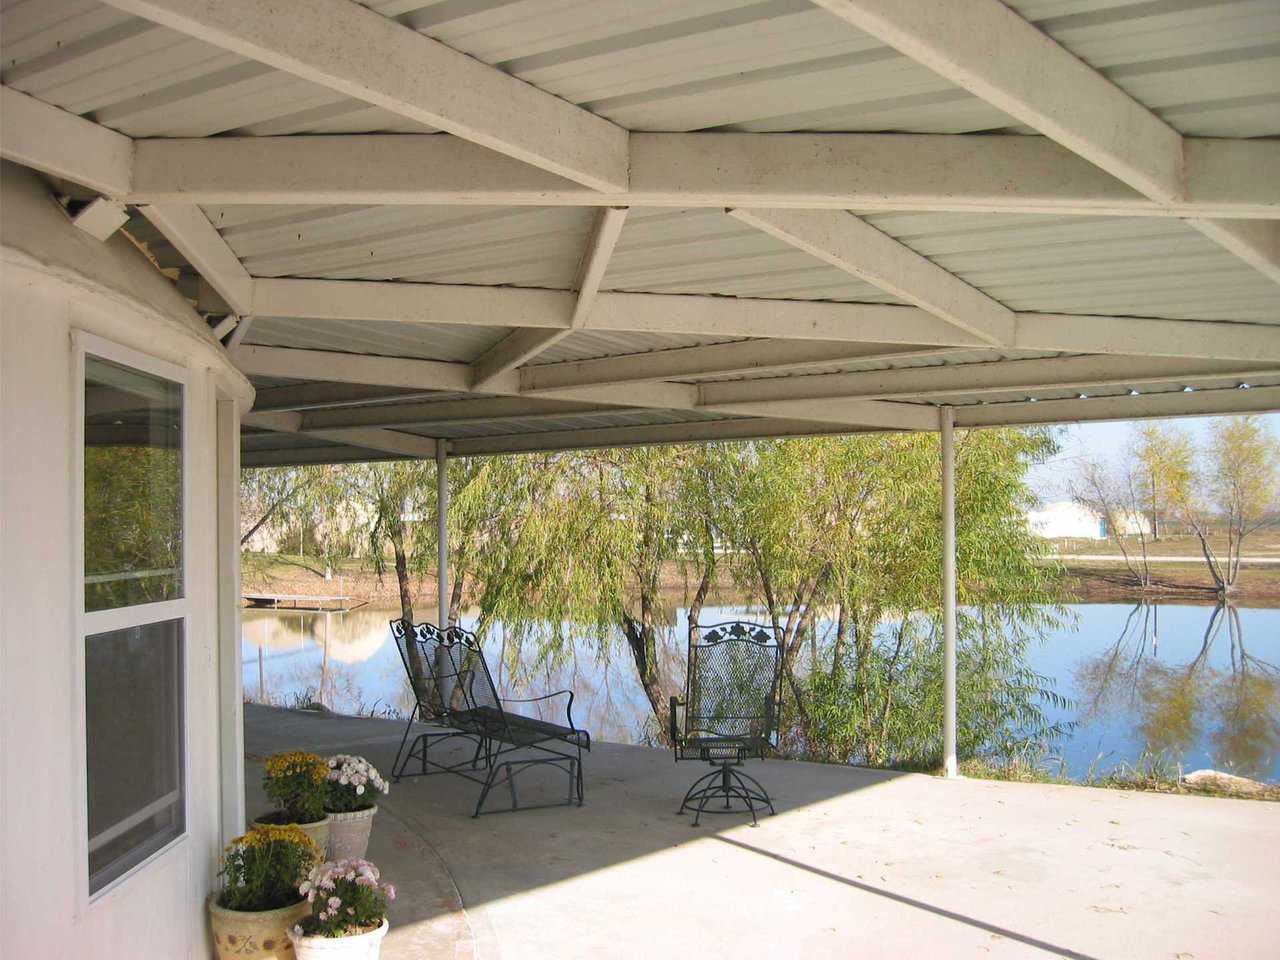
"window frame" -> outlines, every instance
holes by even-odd
[[[193,378],[188,369],[92,334],[72,330],[72,477],[71,492],[72,572],[72,731],[73,797],[76,874],[76,914],[77,918],[187,843],[191,830],[191,631],[192,557],[191,448],[195,421],[191,400]],[[84,553],[85,375],[87,356],[99,358],[178,384],[181,389],[182,596],[176,599],[89,612],[85,612]],[[86,642],[89,636],[171,620],[181,621],[181,735],[178,739],[181,751],[182,831],[136,864],[95,891],[90,892],[87,775]]]

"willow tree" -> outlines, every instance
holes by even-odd
[[[784,670],[801,750],[827,760],[926,765],[941,752],[941,530],[938,439],[931,435],[872,435],[861,437],[759,443],[746,448],[724,482],[718,506],[739,586],[764,607],[784,643]],[[1054,734],[1039,705],[1055,696],[1047,680],[1025,667],[1025,649],[1053,621],[1054,571],[1045,563],[1044,546],[1026,529],[1027,469],[1053,451],[1052,437],[1045,432],[987,431],[962,434],[957,449],[957,513],[959,592],[961,749],[968,754],[992,748],[1013,729],[1023,740]],[[834,631],[820,644],[816,638],[817,621],[822,610],[834,611]],[[806,635],[814,652],[806,664],[799,655]]]
[[[708,454],[702,447],[667,447],[620,451],[569,453],[488,459],[474,467],[466,487],[455,497],[451,520],[451,542],[462,545],[466,561],[455,570],[455,580],[465,576],[479,613],[478,631],[500,620],[507,635],[518,644],[537,643],[533,659],[548,663],[581,646],[590,647],[600,657],[611,657],[618,642],[624,643],[655,718],[662,720],[671,688],[661,664],[661,634],[675,614],[662,592],[664,574],[683,565],[696,567],[695,605],[700,605],[709,590],[714,562],[709,521],[705,508],[705,465]]]

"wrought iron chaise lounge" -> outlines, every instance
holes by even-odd
[[[500,699],[475,634],[453,625],[443,632],[429,622],[415,625],[393,619],[391,626],[415,699],[393,769],[393,779],[450,772],[480,784],[482,788],[472,817],[479,816],[492,789],[505,781],[511,796],[511,809],[532,809],[520,805],[514,778],[529,767],[552,767],[566,772],[569,782],[567,804],[584,803],[583,750],[590,751],[590,733],[575,726],[572,717],[573,692],[565,690],[526,700]],[[566,696],[564,724],[508,712],[506,704],[544,702]],[[457,737],[476,743],[470,758],[441,763],[429,758],[429,749]],[[409,738],[416,720],[441,728]],[[416,761],[417,770],[408,769]]]
[[[772,800],[762,785],[740,769],[747,758],[761,758],[776,745],[781,692],[781,650],[774,628],[741,620],[704,627],[696,624],[690,631],[685,699],[670,699],[670,733],[675,761],[693,760],[711,763],[713,770],[696,780],[685,794],[678,813],[695,810],[694,826],[703,812],[719,813],[748,809],[756,826],[758,809],[774,812]],[[679,723],[678,708],[683,707],[683,724]]]

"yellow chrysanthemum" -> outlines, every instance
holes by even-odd
[[[281,842],[294,844],[304,848],[312,859],[320,859],[321,850],[313,839],[295,825],[283,825],[257,824],[245,834],[234,839],[224,850],[224,857],[237,849],[248,849],[265,847],[273,843]]]
[[[301,751],[289,751],[276,754],[267,759],[265,765],[267,776],[273,778],[284,777],[300,774],[306,775],[318,783],[326,779],[328,770],[326,762],[317,754]]]

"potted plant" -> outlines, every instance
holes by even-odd
[[[388,902],[396,897],[392,884],[380,882],[378,867],[366,860],[352,858],[316,865],[299,888],[310,907],[310,912],[290,929],[289,934],[298,960],[377,960],[383,939],[390,927],[386,918]]]
[[[323,860],[322,853],[313,840],[297,826],[258,826],[232,841],[223,852],[220,871],[221,891],[210,898],[208,905],[216,956],[221,960],[285,960],[293,954],[287,931],[310,912],[310,904],[298,888],[314,866]]]
[[[266,760],[263,787],[266,794],[276,804],[277,809],[256,818],[254,823],[276,825],[295,824],[313,839],[324,855],[328,850],[329,825],[325,807],[328,790],[328,767],[324,759],[314,753],[291,751],[273,755]]]
[[[341,754],[327,758],[328,793],[325,808],[329,818],[329,857],[334,860],[363,858],[367,849],[373,818],[377,811],[377,795],[389,793],[389,786],[373,765],[363,757]]]

